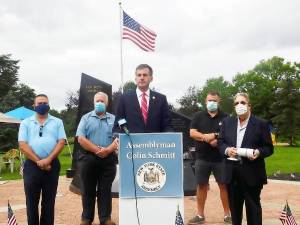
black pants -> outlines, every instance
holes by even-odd
[[[26,160],[24,164],[23,178],[24,180],[24,186],[26,198],[27,214],[28,225],[54,225],[54,211],[55,201],[58,183],[60,167],[60,163],[58,159],[52,160],[51,171],[45,171],[40,169],[36,164],[36,163],[30,160]],[[39,219],[39,212],[38,207],[41,194],[42,194],[41,205],[41,215]]]
[[[101,224],[107,220],[111,218],[112,206],[112,197],[111,190],[112,184],[116,174],[116,161],[114,155],[110,154],[107,158],[102,159],[95,155],[87,153],[81,156],[79,161],[80,163],[80,175],[82,183],[82,204],[83,210],[82,215],[82,219],[92,223],[94,219],[96,196],[97,198],[98,214]]]
[[[232,225],[241,225],[243,216],[243,205],[245,201],[247,225],[262,225],[262,210],[260,200],[260,196],[262,188],[262,185],[254,186],[250,186],[245,183],[244,179],[241,175],[239,166],[234,168],[233,177],[232,181],[228,186],[229,203],[231,212],[232,220]]]

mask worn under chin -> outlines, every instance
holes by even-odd
[[[248,110],[247,106],[242,104],[239,104],[235,106],[235,110],[237,115],[239,116],[245,114]]]
[[[36,105],[35,110],[36,112],[41,115],[45,115],[49,110],[50,108],[48,104],[42,104],[37,106]]]
[[[95,105],[95,109],[96,113],[101,113],[105,112],[106,108],[106,105],[104,103],[100,102],[96,102]]]
[[[214,101],[208,101],[206,105],[208,111],[213,112],[217,110],[218,108],[218,103]]]

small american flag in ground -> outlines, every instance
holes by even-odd
[[[9,203],[8,201],[8,221],[7,225],[17,225],[16,217],[15,216],[13,212]]]
[[[286,204],[280,215],[279,219],[280,219],[283,225],[297,225],[297,224],[292,214],[289,206],[287,202]]]
[[[147,28],[136,21],[123,11],[123,33],[122,38],[125,39],[131,40],[133,42],[144,51],[154,51],[155,47],[155,43],[156,33]]]
[[[176,214],[175,225],[184,225],[184,224],[181,214],[179,210],[179,206],[177,206],[177,210]]]

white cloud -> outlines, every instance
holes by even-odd
[[[300,2],[296,0],[279,1],[275,0],[247,0],[203,1],[193,0],[161,1],[157,0],[149,1],[128,0],[123,2],[123,8],[131,16],[141,23],[156,31],[158,35],[156,53],[147,53],[140,50],[133,43],[123,40],[124,80],[133,80],[134,67],[141,63],[149,63],[155,71],[153,85],[168,97],[169,101],[173,103],[184,94],[188,87],[192,85],[201,86],[209,77],[222,75],[229,81],[237,72],[244,72],[254,67],[260,60],[269,58],[275,55],[283,57],[289,61],[300,61],[300,32],[297,25],[300,20],[299,8]],[[40,92],[48,94],[54,108],[63,109],[67,91],[75,91],[79,88],[81,72],[86,73],[113,85],[115,91],[120,85],[120,46],[119,7],[117,1],[77,0],[54,0],[50,1],[28,0],[24,1],[10,0],[2,0],[0,7],[0,54],[12,54],[14,59],[20,59],[20,80]]]

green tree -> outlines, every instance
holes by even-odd
[[[136,85],[134,81],[128,81],[124,84],[123,89],[124,92],[131,90],[135,90],[136,89]]]
[[[67,92],[67,97],[65,105],[68,108],[66,109],[71,109],[77,107],[78,107],[79,103],[79,90],[75,92],[71,91]]]
[[[247,92],[250,96],[252,112],[257,115],[269,121],[274,115],[271,109],[271,104],[276,101],[276,91],[278,84],[278,82],[285,73],[287,68],[289,67],[289,64],[284,62],[284,58],[277,57],[275,56],[268,60],[263,60],[251,70],[243,74],[239,74],[235,76],[233,80],[233,84],[236,88],[238,92]]]
[[[10,149],[15,148],[18,146],[17,140],[18,130],[18,125],[16,124],[8,124],[0,123],[0,152],[4,152]]]
[[[278,81],[278,85],[275,92],[276,94],[276,99],[271,106],[271,110],[274,115],[272,121],[277,129],[276,130],[276,134],[283,137],[287,138],[289,143],[291,146],[296,145],[296,137],[299,137],[300,131],[300,87],[299,83],[300,73],[300,69],[299,64],[293,65],[287,62],[288,67],[286,67],[285,71]]]
[[[67,137],[74,137],[76,132],[77,127],[76,126],[77,113],[78,109],[79,108],[75,107],[68,110],[62,110],[60,113],[60,118],[63,120],[66,133]]]
[[[200,101],[201,105],[205,106],[205,100],[208,93],[212,91],[216,91],[220,94],[221,100],[220,107],[223,111],[228,113],[231,114],[233,109],[232,102],[233,96],[234,96],[236,92],[236,88],[229,82],[225,80],[224,80],[223,76],[220,76],[216,78],[212,78],[208,79],[202,88],[199,93],[198,100]]]
[[[21,84],[18,84],[16,89],[15,90],[15,95],[19,101],[19,106],[23,106],[28,108],[33,109],[33,106],[35,95],[36,97],[35,90],[31,88],[27,85],[23,83],[19,83]]]
[[[32,106],[35,95],[34,89],[33,89],[26,85],[21,83],[19,84],[17,83],[18,79],[18,72],[19,66],[17,65],[19,61],[11,59],[11,55],[1,55],[0,58],[0,111],[5,112],[9,111],[21,106],[32,108]],[[0,150],[4,151],[17,146],[17,142],[18,126],[9,124],[0,124]]]
[[[189,117],[193,116],[193,114],[200,110],[198,108],[202,106],[198,104],[198,97],[200,92],[199,89],[194,86],[190,86],[184,95],[179,99],[177,101],[180,105],[179,109],[177,111]]]
[[[9,90],[6,95],[1,98],[0,103],[0,111],[2,112],[6,112],[14,109],[18,107],[24,106],[31,109],[33,108],[33,102],[36,95],[35,90],[26,85],[22,83],[16,85]]]
[[[79,90],[75,92],[67,92],[67,97],[65,103],[66,109],[60,111],[60,114],[57,116],[63,120],[66,133],[67,137],[71,137],[75,136],[76,130],[76,122],[78,110],[79,100]]]
[[[18,72],[19,66],[17,65],[19,61],[17,60],[12,60],[10,54],[6,55],[0,55],[0,99],[2,99],[9,91],[12,88],[17,84],[18,78]]]

